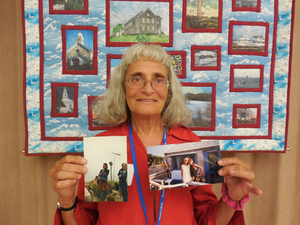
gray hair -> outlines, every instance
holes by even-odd
[[[132,45],[123,56],[121,61],[112,74],[108,90],[103,99],[103,96],[99,96],[99,101],[94,110],[103,122],[112,125],[119,125],[125,122],[131,116],[130,111],[127,105],[124,80],[128,66],[134,62],[140,60],[148,60],[160,63],[166,66],[168,70],[168,75],[170,83],[168,90],[168,96],[164,107],[161,113],[164,125],[165,125],[169,128],[174,126],[188,124],[191,120],[191,111],[187,108],[181,85],[175,73],[171,58],[161,46],[152,44],[147,45],[140,43]]]

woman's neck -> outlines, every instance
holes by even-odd
[[[132,126],[133,129],[137,134],[141,140],[145,147],[150,146],[156,145],[160,145],[163,137],[164,127],[161,116],[153,118],[143,118],[133,117],[131,118]]]

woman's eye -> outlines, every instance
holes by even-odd
[[[163,78],[156,78],[156,83],[162,83],[163,82]]]
[[[133,82],[141,82],[142,81],[141,77],[134,77],[132,78]]]

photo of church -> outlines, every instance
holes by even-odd
[[[85,39],[81,31],[78,31],[77,36],[73,39],[74,41],[74,45],[67,49],[66,58],[67,56],[66,62],[67,66],[67,70],[93,70],[93,53],[92,48],[86,46],[85,43]]]

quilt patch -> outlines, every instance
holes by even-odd
[[[286,152],[292,39],[293,30],[294,0],[150,0],[23,0],[24,66],[24,96],[26,135],[26,155],[83,153],[83,137],[93,136],[110,128],[109,124],[103,124],[94,111],[95,104],[107,90],[110,79],[123,54],[132,44],[140,42],[160,44],[169,54],[172,59],[175,71],[182,85],[188,108],[192,111],[193,117],[190,129],[203,139],[220,140],[220,151],[264,152]]]

